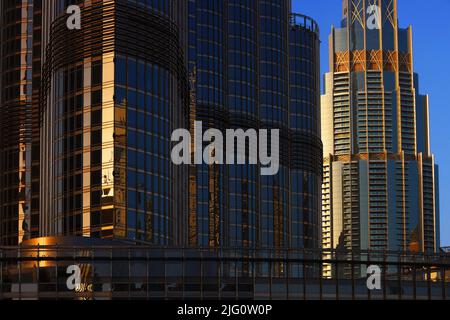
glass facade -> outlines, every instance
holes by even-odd
[[[42,166],[42,172],[48,173],[42,181],[42,188],[49,191],[44,194],[41,206],[41,231],[42,235],[70,235],[99,238],[122,238],[160,245],[180,245],[183,240],[183,211],[186,201],[187,177],[181,167],[175,167],[170,160],[171,148],[170,135],[175,129],[187,127],[187,79],[184,64],[184,37],[181,32],[184,5],[180,2],[152,1],[104,1],[80,4],[85,15],[82,31],[72,31],[65,28],[65,16],[61,11],[68,3],[47,6],[44,22],[48,33],[46,62],[44,66],[45,77],[43,115],[42,155],[46,160]],[[71,48],[67,46],[67,38],[77,44]],[[89,40],[89,36],[97,40]]]
[[[319,91],[318,48],[319,44],[317,24],[308,18],[293,17],[290,11],[290,1],[191,1],[189,3],[189,68],[195,100],[191,108],[191,118],[203,122],[203,129],[280,129],[280,170],[275,176],[261,176],[259,165],[198,165],[190,167],[189,234],[189,244],[193,246],[254,248],[259,247],[319,247],[319,193],[321,181],[321,147],[318,116]]]
[[[188,298],[241,299],[449,299],[448,248],[439,253],[439,174],[430,146],[428,96],[419,94],[419,78],[413,67],[412,30],[398,28],[396,0],[343,0],[344,13],[341,28],[333,28],[330,38],[330,72],[325,75],[325,91],[320,101],[319,60],[319,27],[312,18],[291,12],[291,0],[1,0],[0,13],[0,299],[173,299]],[[174,146],[170,135],[177,129],[188,129],[193,137],[195,121],[201,121],[203,129],[280,130],[280,166],[276,176],[261,175],[262,164],[206,165],[175,165],[170,158]],[[383,290],[372,291],[367,288],[367,266],[375,264],[381,268]],[[74,4],[82,7],[81,30],[67,28],[67,6]],[[82,287],[70,292],[67,286],[67,267],[75,265],[82,270]],[[368,20],[370,8],[379,7],[381,20]],[[248,137],[245,155],[259,142]]]
[[[291,246],[295,248],[319,248],[321,220],[316,216],[320,209],[320,200],[322,177],[321,171],[322,153],[322,144],[320,136],[320,110],[317,106],[321,103],[317,94],[320,90],[319,67],[319,50],[318,25],[311,19],[302,15],[292,15],[289,34],[290,46],[289,64],[290,80],[289,126],[291,139],[290,144],[290,173],[289,180],[290,186],[289,201],[290,219],[292,224],[291,229]]]
[[[119,124],[117,131],[123,131],[123,138],[127,143],[116,147],[116,155],[121,156],[117,159],[119,163],[126,159],[126,163],[123,167],[126,173],[126,202],[123,203],[126,209],[127,238],[132,239],[144,240],[167,246],[174,236],[171,230],[175,217],[171,215],[176,199],[171,198],[169,189],[173,188],[171,176],[170,141],[171,129],[175,128],[175,123],[171,118],[176,111],[171,108],[176,105],[177,93],[170,89],[176,87],[176,78],[167,70],[156,65],[128,56],[116,56],[116,84],[115,88],[116,108]]]
[[[321,148],[318,116],[318,28],[314,21],[306,17],[291,14],[290,1],[173,1],[100,0],[96,1],[61,0],[53,2],[28,1],[26,13],[28,24],[22,26],[22,35],[33,54],[24,65],[27,93],[24,110],[35,110],[19,117],[22,125],[34,134],[26,137],[26,145],[14,144],[23,153],[9,152],[3,164],[12,166],[19,162],[22,169],[5,168],[2,195],[12,201],[3,201],[2,237],[12,237],[5,243],[16,244],[29,237],[70,235],[105,238],[123,238],[163,245],[183,244],[217,247],[319,247],[319,197]],[[169,159],[172,145],[170,137],[175,128],[189,128],[189,119],[203,121],[203,129],[279,129],[281,133],[281,164],[277,176],[260,176],[260,165],[218,165],[174,166]],[[82,30],[69,30],[66,25],[68,5],[80,5],[82,13]],[[5,2],[2,18],[8,18],[16,4]],[[18,177],[21,182],[17,185],[11,182]],[[17,189],[21,200],[15,199]],[[15,23],[26,21],[18,17]]]
[[[324,142],[324,175],[322,212],[323,216],[323,248],[363,249],[436,252],[439,247],[438,207],[434,158],[430,149],[428,96],[420,95],[418,76],[413,69],[412,28],[402,29],[398,27],[397,2],[393,0],[377,1],[362,1],[344,0],[344,17],[341,28],[332,28],[330,40],[330,72],[325,75],[325,92],[322,98],[322,138]],[[361,13],[373,10],[380,11],[379,21],[372,25],[371,16]]]
[[[1,59],[0,68],[0,103],[1,107],[0,120],[0,244],[7,245],[13,245],[32,237],[38,236],[38,227],[39,187],[37,182],[39,178],[39,148],[38,95],[39,89],[40,40],[39,33],[40,29],[41,1],[2,1],[0,5],[0,26],[1,40],[0,55]]]

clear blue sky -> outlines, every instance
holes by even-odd
[[[440,172],[440,202],[441,224],[441,246],[450,246],[450,101],[449,97],[450,93],[450,0],[398,0],[399,22],[401,28],[412,24],[414,39],[414,57],[415,71],[420,75],[420,88],[421,94],[430,94],[431,134],[432,151],[436,157]],[[342,0],[292,0],[294,12],[305,14],[315,19],[320,24],[322,45],[321,50],[321,68],[323,73],[328,71],[328,36],[332,25],[339,26],[342,14]]]

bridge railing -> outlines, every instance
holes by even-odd
[[[226,249],[161,248],[142,246],[21,246],[17,247],[0,247],[0,299],[150,299],[155,298],[172,299],[192,298],[239,299],[380,299],[392,300],[413,299],[434,299],[443,300],[450,298],[450,257],[445,254],[414,254],[402,252],[385,252],[365,251],[355,252],[332,250]]]

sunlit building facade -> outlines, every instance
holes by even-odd
[[[322,148],[319,129],[319,32],[317,24],[311,18],[291,13],[291,1],[173,1],[89,0],[52,1],[2,2],[2,55],[4,63],[2,69],[2,99],[6,112],[2,114],[2,152],[1,209],[1,237],[5,244],[16,244],[30,238],[50,236],[73,236],[128,239],[152,244],[255,248],[260,247],[320,247],[320,197]],[[194,120],[203,122],[203,129],[280,129],[280,169],[276,176],[261,176],[261,165],[215,165],[175,166],[171,161],[171,134],[175,129],[192,127]],[[80,29],[70,29],[67,23],[72,14],[66,11],[71,4],[81,7]],[[7,30],[21,30],[20,36]],[[14,57],[10,52],[11,48],[17,51]]]
[[[188,87],[184,49],[185,37],[183,33],[186,13],[184,1],[48,1],[43,4],[43,45],[44,55],[41,108],[41,171],[40,236],[78,236],[100,238],[128,239],[158,245],[181,245],[183,241],[184,212],[187,201],[187,176],[183,172],[184,168],[174,166],[170,159],[172,130],[187,127]],[[70,30],[65,23],[69,16],[66,11],[69,4],[78,4],[81,8],[81,29]]]
[[[0,32],[1,36],[0,55],[0,190],[0,244],[7,245],[14,245],[39,234],[39,116],[40,54],[41,6],[41,1],[1,1],[0,6]]]
[[[319,247],[320,237],[320,198],[322,149],[319,125],[319,38],[317,24],[309,18],[291,13],[291,0],[227,1],[201,1],[189,0],[189,19],[188,54],[191,83],[191,106],[190,110],[191,126],[194,120],[202,121],[204,131],[212,127],[223,131],[227,129],[280,129],[280,166],[278,174],[271,176],[260,176],[260,165],[191,165],[189,183],[188,244],[192,246],[254,248]]]
[[[429,124],[429,98],[419,93],[419,77],[414,71],[413,57],[412,28],[403,29],[398,27],[397,0],[369,1],[343,0],[343,18],[341,28],[332,28],[329,40],[329,64],[330,72],[325,75],[325,91],[321,100],[322,126],[322,139],[324,143],[324,180],[322,190],[322,243],[324,248],[363,250],[385,250],[435,252],[439,249],[439,218],[437,186],[437,168],[430,147]]]

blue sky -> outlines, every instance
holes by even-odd
[[[450,91],[450,0],[398,0],[399,23],[402,28],[412,24],[414,39],[414,57],[415,71],[420,75],[420,93],[430,95],[431,134],[432,152],[436,155],[436,160],[439,165],[440,183],[441,242],[442,246],[450,246],[450,105],[448,96]],[[321,50],[321,68],[323,73],[328,71],[328,36],[332,25],[339,26],[342,14],[342,0],[292,0],[294,12],[305,14],[312,17],[320,24],[322,45]]]

